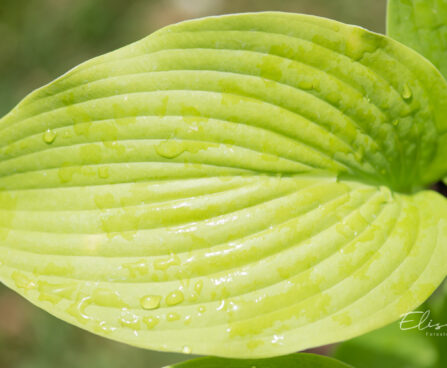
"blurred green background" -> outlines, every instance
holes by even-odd
[[[276,10],[314,14],[362,26],[371,30],[383,33],[385,28],[385,16],[386,0],[0,0],[0,117],[6,113],[30,91],[47,83],[56,77],[83,61],[120,47],[144,37],[160,27],[186,19],[218,14],[253,11]]]
[[[4,115],[29,92],[53,79],[81,62],[139,39],[165,25],[185,19],[225,13],[270,10],[278,10],[314,14],[360,25],[374,31],[384,33],[386,0],[125,0],[0,0],[0,116]],[[0,285],[0,368],[16,368],[89,367],[102,368],[135,367],[156,368],[192,357],[175,354],[146,351],[105,340],[64,323],[41,311]],[[345,352],[354,350],[365,354],[375,350],[362,340],[353,347],[341,347],[337,354],[344,359],[360,359]],[[433,356],[428,356],[425,362],[433,362]],[[327,349],[318,352],[331,352]]]

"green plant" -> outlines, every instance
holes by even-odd
[[[320,355],[302,353],[300,354],[295,354],[273,358],[259,360],[247,359],[242,360],[218,358],[201,358],[184,362],[167,367],[165,368],[254,368],[274,368],[278,367],[285,368],[353,368],[332,358],[324,357]]]
[[[347,339],[386,325],[421,304],[444,279],[447,253],[447,200],[427,188],[447,175],[447,85],[439,70],[424,57],[395,40],[360,28],[317,17],[280,13],[256,13],[207,18],[169,26],[134,44],[85,63],[30,95],[0,121],[0,193],[1,215],[0,280],[37,305],[64,320],[98,334],[133,345],[161,350],[244,358],[270,357]],[[390,34],[414,47],[400,15],[409,2],[390,1]],[[443,71],[438,39],[432,39],[433,47],[421,51]]]

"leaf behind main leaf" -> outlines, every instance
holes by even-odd
[[[252,367],[261,368],[349,368],[350,366],[334,359],[319,355],[302,353],[300,354],[296,354],[268,359],[256,360],[240,360],[216,358],[201,358],[184,362],[167,367],[165,368],[254,368]]]
[[[441,71],[444,76],[447,76],[447,1],[443,0],[389,0],[388,4],[387,25],[387,34],[399,41],[413,48],[419,52],[432,62]]]
[[[445,78],[447,75],[447,1],[443,0],[388,0],[387,23],[387,34],[391,37],[414,49],[422,54],[436,66]],[[447,135],[445,132],[438,138],[440,150],[440,157],[446,157],[447,153]]]

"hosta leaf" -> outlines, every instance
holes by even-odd
[[[420,52],[437,66],[444,76],[447,76],[447,0],[389,0],[388,4],[387,27],[387,31],[390,36]]]
[[[259,368],[349,368],[350,366],[331,358],[314,354],[302,354],[295,354],[273,358],[257,360],[251,359],[238,360],[234,359],[214,358],[202,358],[190,360],[185,362],[173,365],[165,368],[254,368],[252,367]]]
[[[329,20],[296,14],[262,13],[207,18],[167,27],[139,42],[83,64],[47,86],[31,94],[0,122],[1,280],[33,302],[66,321],[112,339],[147,348],[235,357],[269,357],[346,339],[387,324],[423,302],[446,276],[447,201],[437,193],[422,190],[446,174],[447,89],[444,79],[430,63],[410,49],[386,37]]]

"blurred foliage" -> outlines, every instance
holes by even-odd
[[[50,81],[72,67],[83,61],[144,37],[155,30],[165,25],[190,18],[226,13],[273,10],[307,13],[328,17],[349,23],[357,24],[378,32],[384,32],[385,24],[385,0],[0,0],[0,117],[9,110],[30,91]]]
[[[446,347],[447,331],[447,282],[445,282],[430,299],[416,310],[422,313],[429,311],[427,319],[420,325],[422,329],[416,328],[401,330],[400,320],[383,328],[343,343],[338,346],[335,351],[335,357],[358,368],[443,368],[447,367],[447,351]],[[403,328],[415,327],[423,318],[419,314],[410,316],[407,321],[414,320],[415,322],[403,324]],[[438,331],[435,327],[427,328],[430,321],[432,325],[440,324]]]
[[[83,61],[141,38],[164,25],[190,18],[219,14],[250,11],[277,10],[313,14],[363,26],[383,34],[385,25],[385,0],[125,0],[0,0],[0,116],[4,115],[30,91],[50,81],[72,67]],[[113,368],[130,366],[134,368],[156,368],[192,357],[179,355],[146,351],[103,339],[60,321],[41,311],[0,285],[0,368],[104,367]]]
[[[354,368],[335,359],[316,354],[302,353],[297,353],[288,355],[264,359],[230,359],[211,357],[207,357],[195,359],[173,365],[165,368]]]

